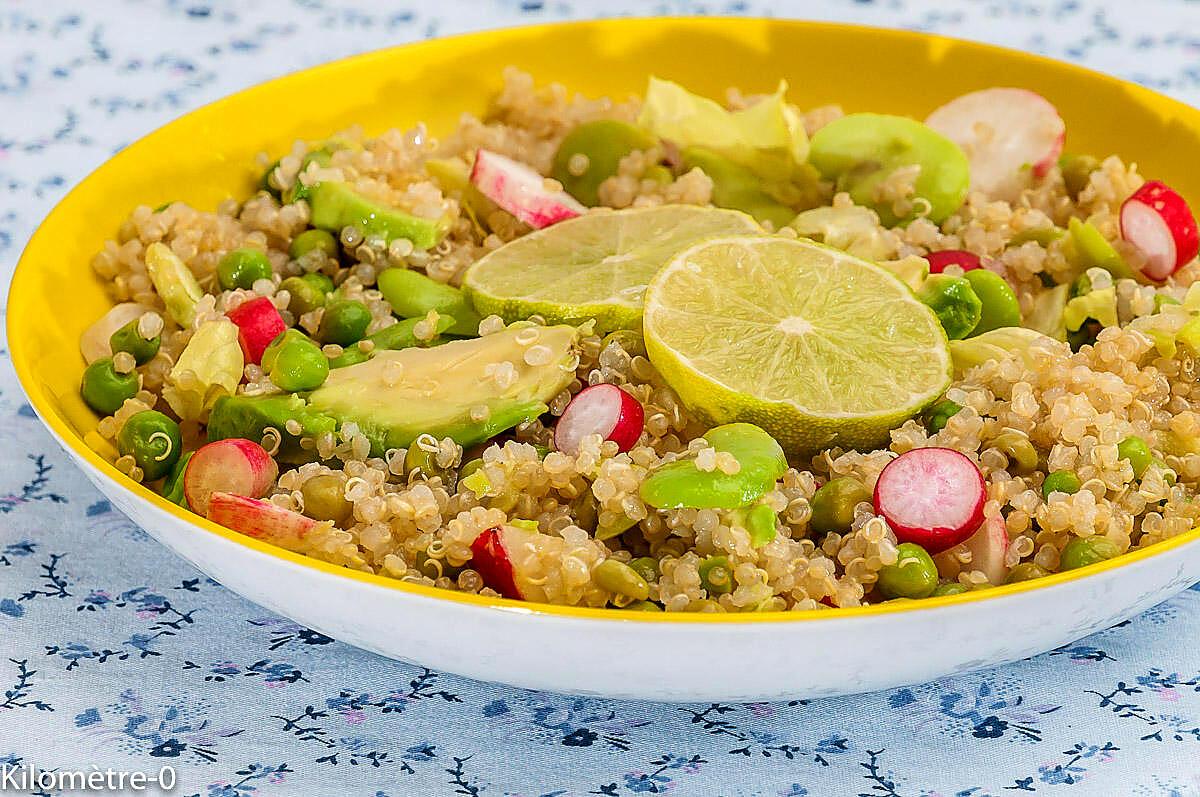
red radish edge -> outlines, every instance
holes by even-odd
[[[994,199],[1015,199],[1022,187],[1021,172],[1028,165],[1034,177],[1042,177],[1056,164],[1065,144],[1065,124],[1054,105],[1037,93],[1025,89],[1006,87],[994,87],[964,94],[935,109],[925,120],[926,125],[958,144],[969,158],[971,176],[971,187]]]
[[[614,385],[605,383],[587,387],[574,396],[567,406],[555,427],[555,446],[559,451],[573,456],[577,454],[585,437],[592,434],[598,434],[605,440],[616,442],[621,452],[627,452],[636,444],[644,428],[644,409],[639,401],[627,392]]]
[[[293,550],[317,524],[315,520],[265,501],[220,491],[211,493],[207,514],[208,519],[234,531]]]
[[[931,554],[939,553],[971,537],[984,521],[983,509],[986,498],[985,482],[979,468],[966,456],[953,449],[930,447],[910,450],[890,462],[879,475],[874,492],[874,505],[877,513],[883,516],[900,541],[919,544]]]
[[[471,566],[479,573],[485,584],[500,593],[503,597],[521,601],[522,596],[516,584],[511,562],[504,547],[501,533],[504,527],[496,526],[484,530],[474,541],[471,546],[472,554]]]
[[[211,494],[222,492],[249,498],[261,498],[269,491],[279,472],[274,459],[256,442],[239,438],[231,438],[208,443],[197,450],[189,460],[184,473],[184,493],[189,506],[199,514],[207,514]]]
[[[928,253],[923,256],[929,264],[929,270],[931,274],[942,274],[946,268],[952,265],[958,265],[964,272],[982,268],[982,262],[980,257],[972,252],[964,250],[942,250]]]
[[[469,179],[482,193],[502,208],[533,228],[538,229],[583,214],[587,209],[564,190],[552,191],[546,189],[543,176],[524,164],[488,150],[478,149]]]
[[[271,299],[266,297],[259,297],[245,302],[225,314],[239,328],[239,343],[247,362],[260,365],[264,350],[276,338],[286,330],[286,325]]]
[[[1120,211],[1121,237],[1135,246],[1146,257],[1141,272],[1154,281],[1164,280],[1195,257],[1200,249],[1200,235],[1195,218],[1186,201],[1172,189],[1160,181],[1147,181],[1122,204]]]

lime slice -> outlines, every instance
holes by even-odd
[[[764,236],[737,236],[703,241],[680,253],[651,281],[645,297],[644,332],[649,358],[689,407],[713,425],[746,420],[770,432],[791,455],[809,455],[825,447],[875,448],[887,441],[889,431],[915,415],[944,392],[951,380],[952,363],[945,335],[935,315],[895,276],[871,264],[834,249],[808,241]]]
[[[651,277],[678,252],[704,238],[762,231],[751,217],[736,211],[684,205],[665,206],[614,211],[597,210],[519,238],[485,256],[469,269],[463,285],[480,315],[496,314],[511,322],[539,314],[552,323],[577,323],[594,318],[600,335],[621,328],[639,328],[644,290]]]

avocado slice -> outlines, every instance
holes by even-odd
[[[380,235],[389,243],[397,238],[405,238],[421,249],[429,249],[440,242],[448,230],[448,220],[444,217],[433,220],[418,217],[373,201],[361,195],[344,182],[325,181],[306,187],[307,199],[311,209],[311,225],[338,235],[345,226],[360,226],[365,236]]]
[[[291,394],[260,396],[230,395],[218,399],[211,412],[207,428],[209,442],[223,439],[240,438],[260,442],[268,426],[278,430],[282,438],[276,459],[287,462],[302,462],[314,459],[316,454],[299,447],[299,437],[315,437],[326,432],[334,432],[337,427],[336,419],[312,409],[300,396]],[[285,425],[288,420],[295,420],[301,424],[301,435],[294,436],[287,433]]]
[[[475,444],[547,411],[547,403],[575,378],[570,362],[575,353],[578,330],[569,326],[540,327],[530,324],[515,324],[502,331],[481,338],[449,342],[433,348],[414,348],[380,352],[365,362],[333,370],[324,385],[309,395],[309,408],[343,422],[355,422],[370,441],[373,455],[383,456],[388,449],[408,447],[419,434],[450,437],[463,446]],[[502,385],[486,366],[511,362],[516,374],[510,384]],[[530,365],[526,359],[534,345],[549,349],[532,358],[540,364]]]

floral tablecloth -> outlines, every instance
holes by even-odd
[[[1200,591],[1191,590],[1124,625],[1020,664],[915,687],[849,698],[769,704],[664,705],[567,697],[475,682],[374,657],[277,617],[235,596],[170,554],[110,507],[55,447],[25,402],[0,345],[0,769],[159,771],[164,764],[176,770],[175,794],[229,797],[304,795],[562,795],[722,795],[915,797],[941,795],[1200,795]],[[4,286],[32,228],[68,188],[128,141],[193,107],[258,81],[358,51],[476,28],[599,15],[642,13],[775,14],[907,27],[987,40],[1080,62],[1200,103],[1200,4],[1194,0],[814,0],[807,2],[573,0],[498,0],[469,2],[316,0],[251,4],[210,0],[138,0],[68,3],[46,0],[0,5],[0,286]],[[0,794],[27,790],[0,779]]]

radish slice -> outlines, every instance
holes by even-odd
[[[563,190],[552,191],[546,188],[544,177],[526,165],[488,150],[478,149],[469,179],[483,194],[502,208],[535,229],[540,229],[555,223],[578,216],[586,212],[586,207]]]
[[[877,513],[883,516],[900,541],[919,544],[931,554],[939,553],[969,538],[982,524],[986,491],[983,477],[977,466],[963,454],[953,449],[930,447],[910,450],[890,462],[881,473],[876,483],[874,494],[874,505]]]
[[[975,533],[964,542],[950,548],[935,556],[935,562],[941,577],[955,579],[962,570],[981,570],[993,586],[1005,583],[1010,568],[1006,562],[1006,556],[1010,541],[1003,517],[997,516],[987,520]],[[971,561],[964,565],[957,556],[963,551],[970,551]]]
[[[1141,270],[1148,278],[1158,281],[1164,280],[1195,257],[1200,249],[1200,236],[1195,218],[1187,203],[1178,193],[1159,181],[1150,181],[1145,183],[1122,204],[1120,211],[1120,226],[1122,238],[1136,246],[1146,258]]]
[[[955,265],[961,268],[964,272],[981,268],[982,262],[979,256],[966,250],[943,250],[929,253],[924,256],[929,264],[929,273],[934,274],[941,274],[948,266]]]
[[[988,198],[1014,201],[1031,182],[1030,177],[1043,177],[1055,164],[1063,149],[1065,137],[1065,124],[1053,104],[1034,92],[1017,88],[989,88],[960,96],[933,111],[924,123],[958,144],[969,158],[971,177],[971,189],[985,194]]]
[[[569,403],[555,428],[555,447],[561,452],[574,456],[578,454],[585,436],[599,434],[603,439],[616,442],[621,452],[628,452],[640,438],[644,425],[644,410],[639,401],[625,391],[612,384],[597,384],[580,391]]]
[[[211,495],[217,491],[250,498],[260,498],[270,490],[278,474],[277,464],[262,446],[252,441],[238,438],[230,438],[209,443],[198,449],[188,461],[184,474],[184,494],[189,506],[199,514],[207,514]]]
[[[116,305],[84,331],[80,339],[80,350],[87,364],[112,355],[110,340],[112,334],[131,321],[139,318],[153,308],[137,303],[125,302]]]
[[[239,328],[239,342],[246,361],[257,365],[261,363],[263,352],[271,342],[286,330],[286,325],[271,299],[263,296],[245,302],[225,314]]]
[[[471,565],[480,575],[486,585],[500,593],[503,597],[518,600],[523,598],[516,584],[512,564],[504,545],[502,534],[505,527],[497,526],[485,530],[474,541],[471,546],[472,554]]]
[[[245,535],[266,541],[290,550],[299,550],[306,535],[318,525],[317,521],[295,512],[277,506],[269,502],[219,491],[211,494],[207,511],[207,519]]]

